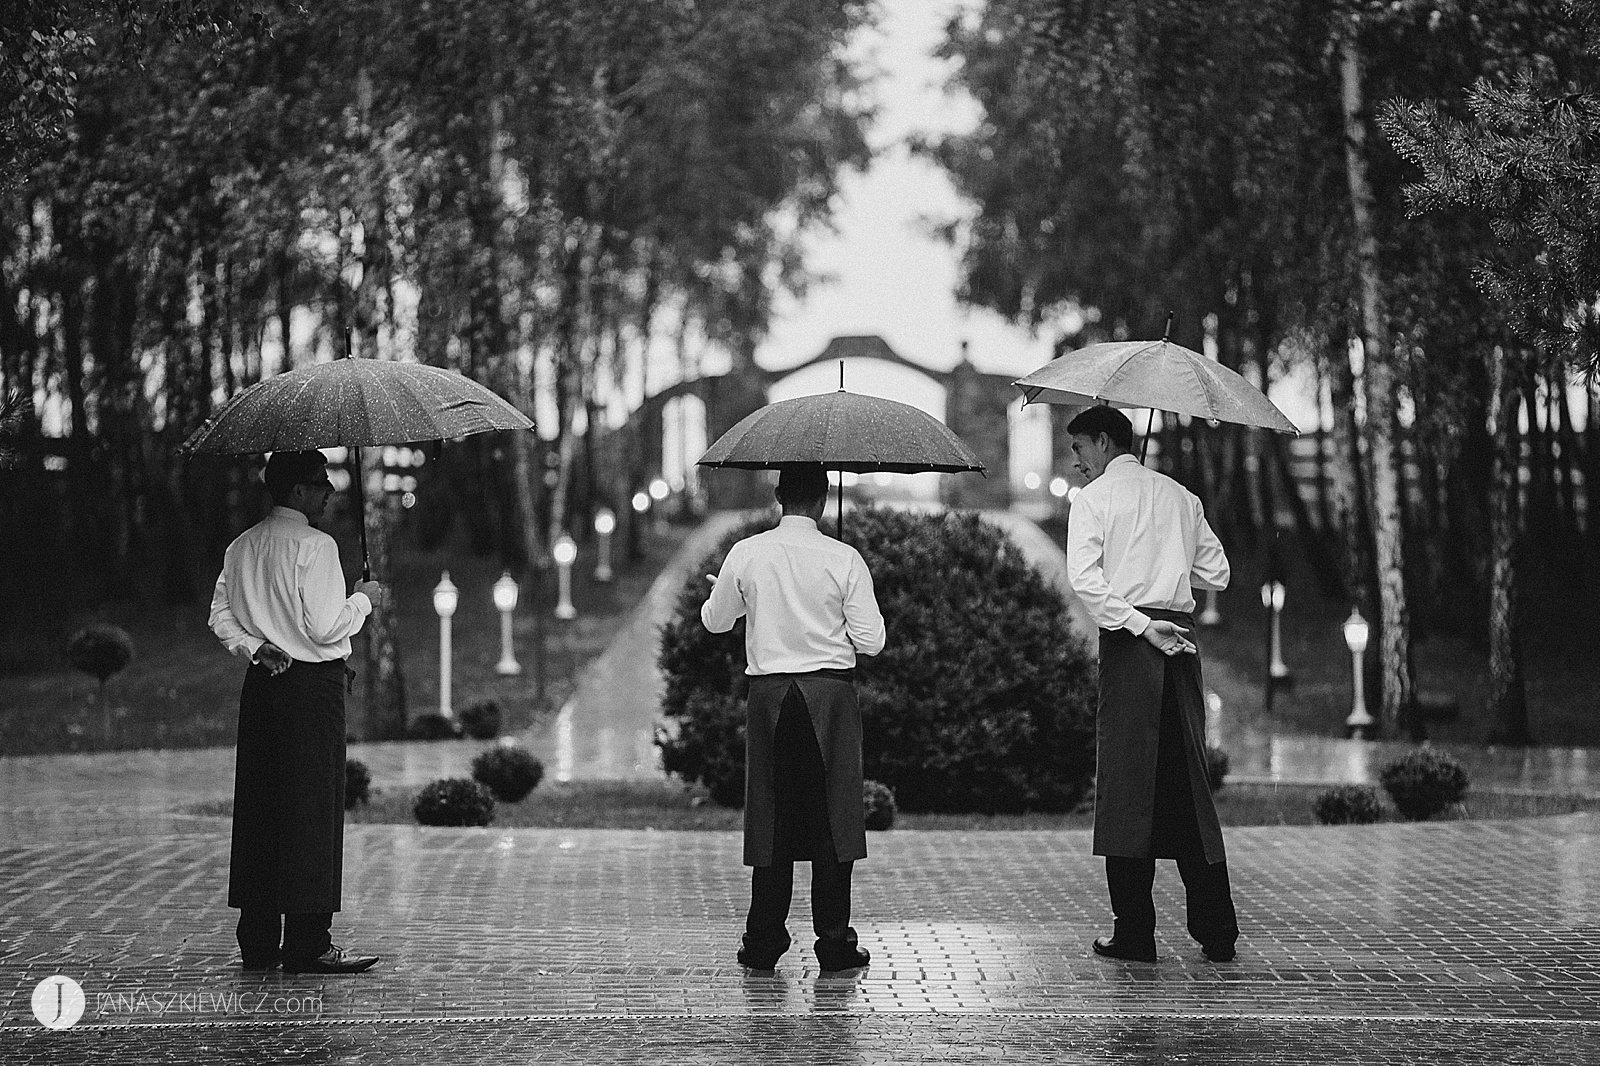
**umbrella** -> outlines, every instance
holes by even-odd
[[[364,510],[360,447],[446,439],[494,430],[532,428],[532,421],[495,393],[458,372],[422,364],[348,357],[267,378],[238,394],[184,442],[180,450],[186,454],[240,454],[287,450],[308,450],[341,446],[353,449],[358,505]],[[368,572],[365,521],[360,524],[364,575]]]
[[[1197,352],[1164,339],[1157,341],[1100,342],[1063,355],[1013,383],[1024,393],[1025,402],[1151,408],[1210,420],[1260,427],[1293,434],[1300,431],[1259,389],[1231,370]]]
[[[750,414],[720,437],[697,461],[699,466],[747,469],[777,469],[789,464],[810,463],[848,472],[983,472],[986,468],[969,447],[943,423],[914,406],[883,398],[846,392],[842,387],[836,392],[805,396],[770,404]],[[842,531],[842,488],[840,484],[840,527]]]

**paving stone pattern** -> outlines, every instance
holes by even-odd
[[[357,978],[240,974],[225,898],[226,821],[191,818],[186,832],[156,837],[17,841],[0,849],[1,1062],[78,1062],[89,1046],[125,1062],[272,1061],[640,1061],[646,1050],[671,1048],[686,1061],[969,1061],[1001,1053],[1010,1061],[1600,1062],[1600,815],[1539,820],[1229,831],[1230,859],[1246,936],[1235,964],[1207,964],[1182,931],[1182,887],[1168,862],[1157,877],[1162,959],[1152,966],[1095,959],[1086,944],[1107,925],[1102,872],[1085,832],[875,833],[857,875],[857,926],[874,962],[859,974],[821,974],[810,956],[805,892],[790,919],[797,945],[772,974],[748,973],[732,962],[748,886],[735,833],[349,827],[345,903],[335,937],[386,957],[375,971]],[[38,1027],[29,1008],[35,983],[59,972],[83,984],[89,1008],[77,1029],[55,1034]]]

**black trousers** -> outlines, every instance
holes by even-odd
[[[1191,936],[1205,948],[1233,946],[1239,934],[1226,863],[1208,863],[1205,857],[1195,814],[1180,712],[1170,693],[1163,701],[1156,773],[1157,790],[1151,846],[1155,855],[1174,856],[1186,891],[1187,927]],[[1106,856],[1107,883],[1115,921],[1114,937],[1132,947],[1153,946],[1156,917],[1152,899],[1155,859]]]
[[[774,832],[774,863],[752,868],[751,902],[743,943],[748,966],[770,968],[792,943],[785,927],[792,899],[794,861],[811,861],[811,895],[816,956],[825,970],[852,965],[858,936],[850,925],[852,861],[838,862],[827,813],[826,772],[810,716],[798,686],[792,685],[783,703],[774,735],[774,769],[777,795]]]
[[[330,931],[333,912],[299,913],[281,914],[262,909],[242,908],[237,928],[237,937],[244,967],[270,966],[282,959],[311,959],[321,955],[331,947]]]

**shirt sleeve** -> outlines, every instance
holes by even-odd
[[[713,633],[722,633],[731,630],[737,620],[746,614],[746,607],[739,582],[739,545],[736,544],[725,559],[711,592],[701,610],[701,620],[706,629]]]
[[[883,617],[876,601],[873,580],[864,561],[857,552],[852,557],[842,604],[846,627],[846,634],[858,654],[873,656],[881,652],[886,643],[886,629]]]
[[[372,609],[370,600],[363,594],[344,595],[344,576],[337,557],[337,546],[331,538],[317,537],[307,541],[299,586],[304,632],[311,641],[318,644],[330,644],[349,637],[360,630]]]
[[[229,654],[253,660],[255,654],[266,641],[263,637],[250,634],[237,619],[231,608],[225,578],[226,568],[216,582],[207,625]]]
[[[1222,545],[1204,517],[1202,504],[1197,498],[1194,503],[1197,519],[1196,549],[1190,576],[1191,587],[1203,590],[1221,591],[1227,589],[1231,575],[1230,565]]]
[[[1138,611],[1113,592],[1105,576],[1103,564],[1104,542],[1104,516],[1096,507],[1092,496],[1081,492],[1068,513],[1067,564],[1069,582],[1090,616],[1100,628],[1111,630],[1126,629],[1141,636],[1151,621],[1148,616]]]

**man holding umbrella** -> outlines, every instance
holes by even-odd
[[[772,969],[791,943],[786,927],[795,861],[811,862],[814,947],[821,969],[832,972],[866,965],[869,957],[850,926],[850,881],[854,860],[865,857],[861,722],[852,680],[857,654],[876,655],[885,645],[885,629],[870,575],[858,551],[817,530],[827,497],[828,477],[820,465],[807,463],[783,468],[775,493],[783,511],[777,528],[737,542],[729,552],[700,615],[710,632],[727,632],[745,616],[748,695],[744,864],[753,867],[751,904],[738,961],[753,969]]]
[[[1128,417],[1108,406],[1093,406],[1068,423],[1075,465],[1088,479],[1068,513],[1067,570],[1073,588],[1099,627],[1100,681],[1093,853],[1105,857],[1107,881],[1115,920],[1113,935],[1093,941],[1096,954],[1152,963],[1156,958],[1152,896],[1155,858],[1175,858],[1187,893],[1188,929],[1211,962],[1233,960],[1238,932],[1220,827],[1211,797],[1205,756],[1204,711],[1199,654],[1193,639],[1194,588],[1222,590],[1231,575],[1225,551],[1205,520],[1200,501],[1171,478],[1143,467],[1131,454],[1133,431]]]
[[[281,963],[286,973],[359,973],[379,961],[374,956],[352,956],[330,942],[331,915],[340,909],[344,808],[346,659],[351,651],[350,639],[385,594],[379,582],[361,580],[347,597],[335,540],[316,527],[333,489],[320,451],[276,451],[266,464],[265,483],[275,505],[268,516],[234,540],[227,550],[210,609],[209,626],[228,652],[250,661],[241,692],[228,905],[240,910],[237,935],[245,970],[267,970]]]

